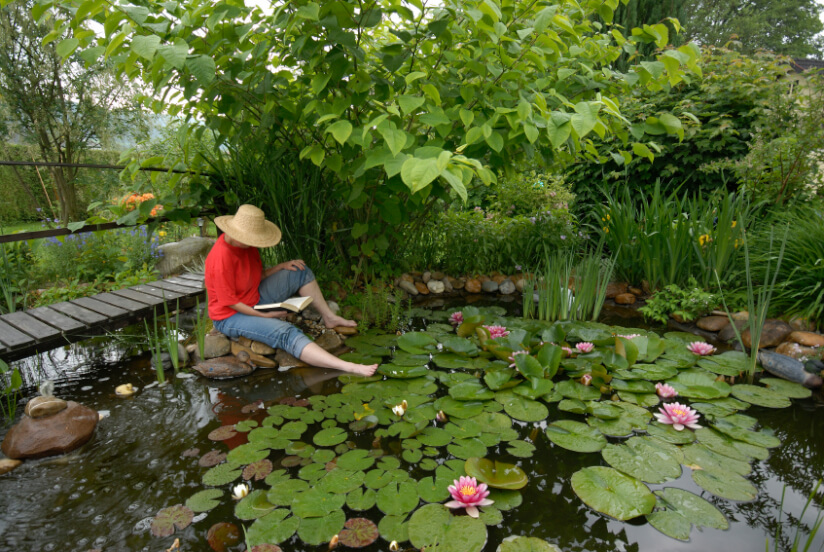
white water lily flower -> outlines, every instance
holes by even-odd
[[[248,495],[249,491],[249,487],[245,484],[239,484],[233,488],[233,499],[239,500],[243,498]]]
[[[390,544],[389,546],[389,550],[393,552],[398,552],[400,548],[398,542],[393,540]]]
[[[398,416],[401,417],[405,414],[406,409],[403,404],[397,404],[399,405],[395,405],[392,409],[393,413]]]

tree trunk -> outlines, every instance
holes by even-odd
[[[74,184],[68,181],[62,167],[52,167],[50,171],[54,180],[59,195],[59,199],[61,214],[60,222],[67,223],[78,219],[78,207],[77,196]]]

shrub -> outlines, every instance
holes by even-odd
[[[646,305],[638,310],[646,317],[662,323],[666,323],[670,315],[678,315],[687,321],[691,321],[719,306],[720,300],[717,295],[704,291],[694,278],[690,278],[684,289],[675,284],[671,284],[658,291],[646,301]]]
[[[508,216],[532,216],[548,210],[567,209],[575,197],[569,190],[562,178],[549,174],[532,171],[527,171],[508,176],[500,176],[496,182],[487,186],[479,184],[471,189],[467,203],[453,204],[453,208],[459,210],[478,207],[485,211]]]

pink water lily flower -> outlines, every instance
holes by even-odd
[[[716,348],[709,344],[704,342],[691,342],[687,347],[688,350],[693,353],[700,356],[704,356],[713,354],[716,350]]]
[[[655,388],[658,395],[663,398],[670,398],[674,397],[678,395],[677,391],[671,386],[668,384],[656,383]]]
[[[524,354],[529,355],[529,351],[521,350],[517,351],[514,351],[507,359],[511,362],[510,367],[514,368],[516,365],[515,360],[515,356]]]
[[[686,427],[693,429],[698,429],[703,427],[697,424],[699,417],[698,413],[688,406],[677,403],[664,404],[659,410],[659,413],[654,413],[658,422],[665,424],[671,424],[675,430],[681,431]]]
[[[582,342],[576,344],[576,348],[578,352],[583,353],[587,353],[591,352],[594,348],[594,344],[590,342]]]
[[[450,317],[450,323],[454,325],[459,325],[463,322],[463,318],[462,311],[455,311]]]
[[[584,374],[581,379],[581,383],[586,386],[587,386],[591,385],[592,379],[592,375],[590,374]]]
[[[563,352],[565,352],[567,356],[572,356],[572,355],[577,353],[578,351],[577,350],[570,347],[562,346],[561,348]]]
[[[478,506],[489,506],[494,502],[486,497],[490,494],[487,489],[487,485],[483,483],[479,485],[474,477],[462,476],[457,480],[453,480],[453,485],[447,487],[453,499],[444,505],[449,508],[465,508],[468,515],[475,518],[479,518],[479,513]]]
[[[490,333],[491,338],[504,337],[508,336],[510,332],[506,328],[502,326],[496,325],[492,325],[490,326],[484,325],[483,328],[487,329]]]

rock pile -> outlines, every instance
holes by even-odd
[[[410,296],[427,295],[451,295],[465,293],[475,294],[482,293],[510,295],[516,292],[522,292],[529,274],[519,273],[507,276],[496,272],[488,276],[480,275],[453,277],[437,271],[426,271],[405,273],[394,282],[395,286],[405,292]]]

